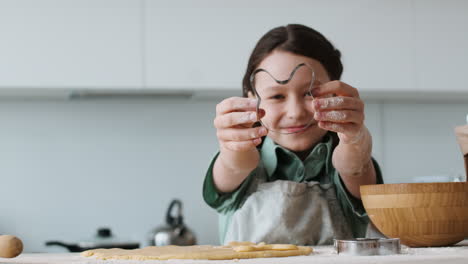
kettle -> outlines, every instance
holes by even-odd
[[[178,245],[183,246],[196,245],[196,239],[195,235],[189,228],[185,226],[183,222],[182,209],[182,203],[179,199],[174,199],[170,204],[167,211],[166,216],[166,225],[157,228],[151,231],[149,235],[149,245],[154,246]],[[175,209],[175,214],[173,217],[172,212]]]

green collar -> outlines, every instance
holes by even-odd
[[[269,178],[273,181],[272,177],[278,168],[278,163],[281,166],[289,166],[293,164],[296,166],[304,167],[308,180],[318,175],[325,165],[326,175],[329,172],[331,164],[331,157],[333,150],[333,136],[328,132],[323,138],[321,142],[317,143],[304,161],[301,161],[297,155],[291,151],[275,143],[271,138],[267,137],[264,138],[264,142],[260,150],[261,158]],[[300,181],[305,180],[304,179],[294,179]]]

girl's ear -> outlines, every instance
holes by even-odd
[[[256,98],[256,96],[251,92],[253,91],[249,91],[247,95],[249,95],[246,97],[251,98]]]

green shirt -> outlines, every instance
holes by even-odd
[[[349,193],[341,179],[339,174],[332,164],[332,155],[334,148],[334,138],[330,132],[312,150],[303,162],[294,153],[280,146],[266,136],[260,150],[260,155],[262,164],[252,171],[243,183],[234,192],[222,194],[217,191],[213,181],[212,169],[215,161],[219,153],[215,156],[207,172],[203,187],[203,196],[206,203],[219,212],[219,229],[220,241],[223,241],[232,216],[237,209],[241,207],[243,203],[247,198],[247,191],[254,177],[261,175],[266,178],[267,183],[277,180],[288,180],[298,182],[317,181],[321,183],[330,182],[326,179],[331,179],[336,188],[336,195],[345,216],[352,230],[354,237],[364,237],[369,220],[366,213],[361,200],[356,198]],[[376,161],[372,159],[376,171],[377,183],[381,184],[383,181],[380,169]]]

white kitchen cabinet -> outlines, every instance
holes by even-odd
[[[468,92],[468,86],[466,81],[468,56],[468,1],[456,0],[437,1],[431,0],[415,0],[415,45],[417,73],[416,77],[417,83],[417,89],[425,91],[434,91],[449,92],[453,91],[464,92]]]
[[[56,94],[55,89],[65,96],[84,90],[101,94],[123,91],[129,93],[175,93],[206,96],[213,93],[224,94],[240,94],[242,79],[250,53],[259,38],[273,27],[293,23],[300,23],[313,27],[329,38],[342,53],[344,68],[342,80],[366,93],[373,94],[373,98],[402,97],[422,91],[467,93],[462,77],[466,71],[465,62],[468,58],[468,1],[406,0],[384,1],[362,0],[328,0],[258,1],[178,0],[0,0],[0,95],[25,95]]]
[[[398,0],[396,1],[347,1],[329,18],[328,23],[333,25],[333,35],[342,54],[344,69],[342,80],[363,91],[383,92],[413,91],[415,86],[414,69],[414,52],[411,44],[413,39],[412,24],[411,2],[406,0]]]
[[[142,19],[142,2],[138,0],[20,0],[0,0],[0,88],[26,88],[30,90],[34,88],[129,88],[142,86],[142,33],[141,29]]]
[[[145,0],[145,29],[146,35],[145,78],[147,86],[151,88],[179,88],[190,87],[196,89],[237,89],[241,90],[241,82],[247,63],[248,57],[256,42],[266,31],[274,27],[291,23],[301,23],[312,27],[323,33],[342,51],[345,68],[343,80],[361,89],[368,90],[414,89],[414,58],[412,45],[411,2],[407,0],[391,1],[372,1],[368,0],[352,1],[238,1],[226,3],[225,1],[171,1]]]

